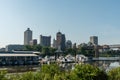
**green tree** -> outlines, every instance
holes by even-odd
[[[31,72],[27,72],[23,74],[22,75],[21,80],[34,80],[34,76],[35,77],[33,73]]]
[[[45,74],[45,76],[49,77],[50,75],[51,79],[52,80],[53,80],[55,74],[59,74],[60,73],[60,69],[58,65],[56,64],[52,64],[50,65],[44,65],[41,67],[41,71],[40,72],[44,74]]]
[[[50,48],[50,55],[54,55],[56,50],[58,49],[52,48],[50,46],[49,50]]]
[[[19,74],[11,74],[7,76],[7,80],[20,80],[21,79],[21,75]]]
[[[27,45],[25,45],[25,50],[28,51],[33,51],[33,46]]]
[[[98,68],[87,64],[82,64],[80,65],[76,65],[74,70],[72,71],[71,72],[71,78],[74,80],[107,80],[107,74]]]
[[[60,73],[62,74],[56,74],[54,75],[54,79],[52,80],[70,80],[64,72]]]
[[[42,49],[42,53],[46,55],[50,55],[50,51],[49,47],[43,47]]]
[[[46,73],[43,80],[53,80],[53,78],[49,75],[51,74],[48,74]]]
[[[69,71],[63,70],[56,64],[52,64],[48,65],[44,65],[41,67],[39,72],[27,72],[20,75],[17,75],[19,74],[9,76],[9,78],[7,77],[8,79],[5,78],[6,72],[2,71],[0,73],[0,80],[113,80],[120,80],[120,74],[119,76],[120,68],[118,68],[112,71],[112,70],[108,73],[110,77],[109,78],[109,79],[108,78],[107,74],[103,71],[96,67],[92,66],[88,64],[77,65],[76,64],[75,69]]]
[[[86,54],[86,49],[83,47],[78,48],[80,49],[80,53],[84,55]]]
[[[38,45],[26,45],[25,48],[26,51],[37,51],[41,52],[42,50],[42,46]]]
[[[120,80],[120,67],[113,69],[108,72],[109,80]]]
[[[76,50],[71,48],[67,49],[66,48],[65,54],[68,55],[68,54],[75,55],[75,54],[77,51],[76,52],[77,48]]]
[[[41,52],[42,50],[42,46],[38,45],[34,45],[33,47],[34,51],[38,51]]]
[[[8,73],[7,72],[6,70],[1,70],[0,73],[0,80],[6,80],[8,79],[4,76]]]

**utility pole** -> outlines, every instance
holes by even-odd
[[[95,45],[94,47],[95,53],[95,57],[98,58],[99,56],[98,45]]]

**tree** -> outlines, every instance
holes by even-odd
[[[42,46],[38,45],[26,45],[25,48],[25,50],[30,51],[37,51],[41,52],[42,50]]]
[[[21,80],[36,80],[34,79],[35,77],[34,73],[30,72],[25,72],[27,73],[22,74]]]
[[[8,79],[4,76],[8,73],[7,72],[6,70],[0,70],[0,80],[6,80]]]
[[[84,47],[81,47],[80,49],[80,53],[84,55],[86,54],[86,51]]]
[[[25,50],[28,51],[33,51],[33,46],[27,45],[25,45]]]
[[[33,45],[34,52],[35,51],[43,52],[42,51],[42,46],[38,45]]]
[[[60,69],[58,65],[56,64],[52,64],[50,65],[43,65],[41,68],[40,74],[41,73],[42,73],[46,76],[44,77],[49,77],[49,75],[51,79],[49,80],[53,80],[55,74],[59,74],[60,73]]]
[[[50,53],[50,49],[47,47],[43,47],[42,49],[42,53],[46,55],[49,55]]]
[[[15,75],[13,74],[7,76],[7,80],[20,80],[21,79],[21,75],[16,73]]]
[[[90,65],[88,64],[83,64],[79,65],[76,65],[74,70],[70,72],[72,73],[70,74],[72,79],[75,80],[107,80],[107,74],[98,68]]]
[[[77,48],[76,50],[71,48],[67,49],[66,48],[65,54],[67,55],[68,54],[75,55],[75,54],[77,51],[76,52]]]
[[[56,74],[54,75],[54,79],[53,80],[70,80],[70,77],[69,77],[70,76],[69,74],[67,75],[68,74],[63,72],[59,74]],[[69,76],[68,75],[69,75]]]
[[[15,74],[17,75],[13,74],[9,76],[9,78],[7,77],[5,78],[6,73],[2,72],[0,72],[0,80],[116,80],[120,80],[120,76],[119,74],[120,68],[112,72],[113,73],[109,72],[109,74],[110,78],[108,79],[108,77],[106,73],[98,68],[90,65],[88,64],[76,65],[74,69],[69,71],[63,70],[56,64],[52,64],[48,65],[43,65],[40,70],[39,72],[28,72],[21,74]],[[6,79],[7,78],[9,79]]]
[[[120,67],[113,69],[108,72],[109,80],[120,80]]]
[[[52,48],[50,46],[49,50],[50,48],[50,55],[54,55],[56,50],[58,49]]]

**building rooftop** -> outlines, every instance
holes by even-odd
[[[63,34],[60,32],[60,31],[56,33],[58,34]]]
[[[20,54],[8,53],[2,54],[4,53],[0,54],[0,57],[4,57],[2,56],[7,57],[15,57],[15,56],[19,57],[23,57],[28,56],[26,57],[33,56],[39,56],[35,54]]]

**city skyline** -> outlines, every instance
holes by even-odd
[[[89,37],[92,36],[98,36],[99,38],[99,44],[120,44],[120,39],[119,37],[120,33],[119,28],[120,30],[120,22],[119,24],[120,18],[120,10],[119,12],[120,4],[119,6],[120,1],[118,0],[115,1],[111,0],[102,0],[98,1],[94,0],[88,1],[90,0],[85,1],[81,0],[50,0],[52,1],[44,0],[39,0],[41,1],[35,0],[25,0],[27,1],[21,0],[10,0],[12,1],[4,0],[0,0],[0,12],[1,10],[0,17],[0,38],[0,47],[4,47],[9,44],[23,44],[24,40],[24,31],[29,27],[33,32],[33,39],[37,39],[39,42],[39,37],[41,34],[44,35],[51,35],[52,39],[55,38],[56,34],[59,30],[66,35],[66,40],[71,40],[73,44],[74,43],[76,42],[77,44],[90,42],[89,41]]]

